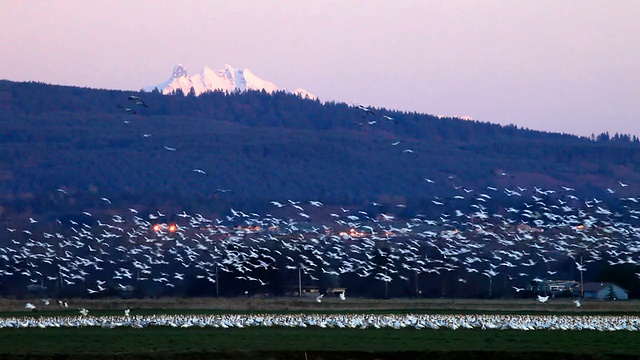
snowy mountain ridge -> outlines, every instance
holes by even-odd
[[[145,90],[150,91],[156,88],[164,94],[170,94],[179,89],[186,95],[193,88],[197,96],[205,92],[219,90],[232,92],[237,90],[241,91],[254,90],[264,90],[269,93],[282,90],[296,94],[302,97],[316,100],[316,96],[301,88],[291,91],[285,89],[281,89],[271,82],[261,79],[248,69],[240,70],[226,64],[223,70],[215,71],[206,66],[199,74],[189,76],[186,69],[182,64],[177,64],[174,68],[170,79],[158,85],[146,87]]]

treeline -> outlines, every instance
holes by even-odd
[[[270,94],[263,91],[231,92],[216,91],[205,93],[200,96],[184,95],[179,91],[171,95],[163,95],[157,90],[148,93],[116,90],[102,90],[64,86],[58,86],[35,82],[19,83],[0,80],[0,109],[13,116],[64,113],[119,114],[121,110],[118,106],[132,105],[125,100],[130,94],[143,97],[148,107],[137,107],[136,112],[142,116],[174,116],[201,117],[221,121],[227,121],[254,127],[271,127],[313,130],[352,129],[363,123],[363,118],[369,121],[378,120],[377,126],[369,126],[377,131],[387,131],[397,136],[429,140],[475,142],[489,142],[508,139],[569,140],[586,140],[598,142],[640,143],[640,139],[636,135],[603,133],[586,137],[532,130],[511,125],[504,126],[492,123],[440,117],[412,112],[401,112],[383,108],[372,110],[377,114],[370,114],[348,104],[306,99],[281,91]],[[390,116],[398,121],[385,120],[382,115]]]
[[[196,96],[92,89],[42,84],[0,81],[0,190],[5,204],[32,203],[36,212],[48,202],[50,207],[63,206],[58,188],[74,194],[90,193],[138,203],[157,203],[165,201],[218,208],[233,205],[263,204],[269,200],[312,199],[334,204],[352,205],[380,201],[419,204],[427,203],[434,197],[445,198],[457,193],[461,187],[482,189],[487,186],[557,188],[570,185],[587,195],[597,196],[620,180],[632,185],[640,183],[640,144],[635,136],[614,134],[586,137],[537,131],[482,122],[373,108],[368,111],[342,103],[324,103],[281,92],[270,94],[260,91],[238,93],[214,92]],[[127,99],[131,95],[141,96],[146,106],[137,105]],[[233,190],[225,193],[215,192],[220,188]]]

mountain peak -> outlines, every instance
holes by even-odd
[[[181,64],[177,64],[174,68],[173,70],[172,77],[173,78],[187,77],[187,71],[185,67]]]
[[[189,76],[185,67],[181,64],[177,64],[174,68],[171,78],[167,81],[159,85],[147,87],[146,89],[152,89],[156,88],[164,94],[171,94],[178,89],[181,89],[184,94],[188,94],[193,87],[197,96],[203,93],[211,91],[219,90],[232,92],[237,90],[241,91],[254,90],[263,90],[269,93],[275,92],[281,89],[271,82],[262,79],[246,68],[242,70],[237,69],[226,63],[223,69],[216,71],[206,66],[199,74]],[[293,93],[305,98],[316,99],[316,96],[303,89],[297,89]],[[289,92],[288,90],[282,89],[283,90]]]

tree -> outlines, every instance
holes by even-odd
[[[607,295],[605,297],[606,300],[615,300],[616,298],[614,289],[613,284],[610,284],[609,286]]]

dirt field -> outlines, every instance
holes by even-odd
[[[581,307],[576,307],[570,299],[553,299],[543,305],[534,299],[522,300],[443,299],[391,299],[387,300],[352,298],[342,301],[337,298],[325,298],[319,303],[312,298],[170,298],[148,299],[64,299],[68,304],[68,309],[86,308],[95,310],[136,309],[162,309],[250,311],[370,311],[374,310],[419,311],[436,311],[440,312],[457,311],[467,312],[474,311],[503,312],[563,312],[577,313],[600,312],[640,313],[640,301],[583,301]],[[50,305],[46,306],[41,299],[0,299],[0,312],[25,311],[25,305],[28,301],[37,306],[39,311],[62,310],[56,299],[50,299]]]

